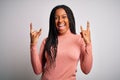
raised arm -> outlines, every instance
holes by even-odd
[[[37,73],[37,75],[40,74],[42,71],[42,66],[41,63],[42,65],[41,61],[42,57],[42,52],[38,53],[37,49],[37,45],[38,39],[41,33],[41,29],[38,31],[33,31],[32,27],[32,23],[30,23],[30,41],[31,39],[30,46],[31,60],[31,62],[33,69],[36,75]],[[42,47],[41,46],[41,48],[42,48]]]
[[[84,31],[81,25],[81,37],[82,35],[81,42],[81,50],[80,59],[80,63],[81,69],[83,73],[88,74],[90,71],[92,67],[93,60],[92,53],[92,47],[90,33],[90,26],[88,21],[87,24],[87,29],[85,30]]]

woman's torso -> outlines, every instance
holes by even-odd
[[[80,40],[81,36],[80,35],[76,35],[76,34],[69,33],[69,34],[62,36],[58,36],[58,43],[57,54],[56,59],[55,66],[50,68],[50,69],[45,69],[49,71],[45,71],[44,74],[43,76],[42,74],[42,80],[76,80],[77,62],[78,63],[80,55]],[[47,61],[46,65],[50,65],[49,64],[49,61]],[[46,68],[49,67],[47,66],[46,66]]]

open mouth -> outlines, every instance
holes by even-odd
[[[62,24],[58,24],[58,29],[61,30],[65,28],[65,23],[60,23]]]

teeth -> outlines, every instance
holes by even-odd
[[[66,25],[64,24],[59,24],[60,27]]]

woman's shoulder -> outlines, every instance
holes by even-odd
[[[73,38],[81,39],[82,38],[81,34],[73,34]]]
[[[82,34],[73,34],[73,38],[77,43],[81,43],[81,42],[83,39],[81,35]]]
[[[47,38],[45,38],[42,40],[42,44],[44,44],[45,45]]]

